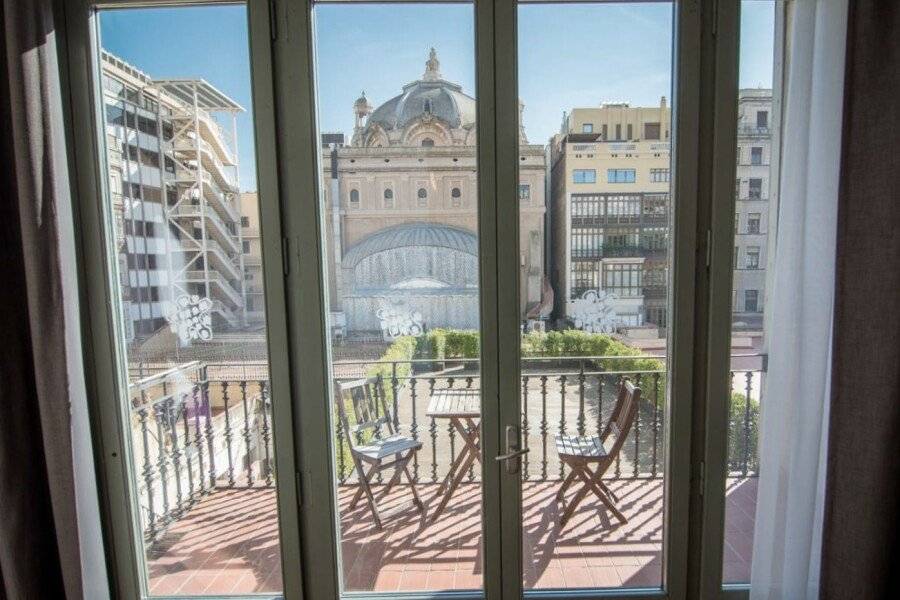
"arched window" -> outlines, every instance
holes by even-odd
[[[423,207],[427,206],[427,190],[424,188],[419,188],[417,194],[417,201],[419,207]]]
[[[426,99],[424,102],[424,112],[427,113],[431,113],[432,111],[432,103],[430,99]]]
[[[434,147],[435,143],[433,139],[429,138],[424,138],[421,142],[421,146],[424,147]]]
[[[390,187],[384,190],[384,204],[385,208],[392,208],[394,204],[394,198],[393,191]]]
[[[354,205],[358,205],[359,203],[360,198],[359,191],[356,189],[352,189],[350,192],[350,203]]]
[[[451,191],[451,202],[454,207],[457,207],[461,205],[461,190],[455,186]]]

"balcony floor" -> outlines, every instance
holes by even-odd
[[[523,488],[526,548],[524,581],[527,589],[571,587],[643,587],[660,585],[663,486],[661,480],[612,480],[608,485],[619,497],[618,505],[629,521],[622,526],[592,499],[586,499],[563,531],[558,528],[559,505],[553,500],[559,482],[526,483]],[[369,512],[362,501],[352,512],[345,509],[355,488],[343,485],[339,493],[344,581],[347,591],[451,590],[481,587],[481,565],[479,484],[462,484],[437,522],[423,521],[412,505],[390,516],[391,508],[401,507],[408,499],[408,488],[399,488],[382,501],[384,530],[374,530]],[[281,589],[281,581],[274,488],[221,489],[201,500],[170,528],[149,550],[149,584],[151,594],[189,595],[274,592]],[[732,582],[749,580],[757,479],[749,478],[728,480],[726,521],[725,580]],[[430,511],[434,509],[434,484],[422,484],[417,489]]]

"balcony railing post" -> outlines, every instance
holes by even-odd
[[[615,473],[615,478],[617,479],[621,478],[621,452],[616,454],[615,467],[614,471]],[[618,374],[617,378],[617,384],[615,387],[617,395],[621,387],[624,383],[623,376]]]
[[[580,363],[578,378],[579,392],[579,410],[577,420],[577,428],[579,436],[585,436],[585,381],[586,379],[585,374],[584,363],[583,359]]]
[[[233,434],[230,416],[230,407],[229,386],[227,381],[223,381],[221,384],[225,418],[224,437],[226,444],[228,467],[228,483],[229,487],[234,487],[236,483],[234,475],[233,454],[232,446],[233,438]]]
[[[529,381],[529,376],[523,376],[522,379],[522,442],[522,446],[525,450],[529,448],[529,432],[528,405],[529,391],[528,387]],[[523,456],[522,479],[526,482],[529,478],[529,469],[528,452]]]
[[[271,439],[269,423],[269,410],[270,404],[268,396],[268,389],[265,381],[261,380],[258,383],[260,392],[262,427],[262,438],[264,450],[263,476],[267,486],[272,486],[273,482],[272,474],[271,455],[271,450],[270,445]]]
[[[411,407],[411,418],[410,435],[417,442],[419,438],[418,433],[418,427],[416,405],[417,398],[416,389],[417,379],[411,374],[410,381]],[[419,480],[419,472],[418,453],[414,453],[413,458],[413,479],[417,484]],[[409,372],[412,373],[412,367]]]
[[[542,460],[541,475],[542,481],[546,481],[548,473],[548,456],[547,439],[548,435],[547,404],[547,387],[548,375],[540,375],[541,389],[541,400],[542,404],[540,428],[540,432],[542,440]]]
[[[168,471],[165,440],[166,438],[164,426],[165,417],[164,412],[166,404],[165,400],[152,406],[153,417],[156,427],[157,451],[157,470],[161,485],[162,511],[160,515],[161,519],[166,519],[169,514],[170,509],[168,495],[167,479]]]
[[[141,431],[142,447],[144,458],[142,468],[142,474],[147,492],[147,508],[148,520],[147,531],[150,538],[154,537],[156,533],[156,518],[153,485],[153,468],[150,459],[150,455],[149,438],[147,420],[148,414],[145,405],[146,400],[144,390],[141,391],[142,400],[142,404],[138,411],[139,426]]]
[[[399,417],[398,412],[399,383],[397,375],[397,362],[392,360],[391,367],[391,379],[392,401],[393,417],[394,431],[399,433]]]
[[[177,415],[175,411],[175,401],[174,397],[166,398],[166,411],[168,435],[172,445],[171,457],[175,479],[175,484],[176,502],[175,511],[176,515],[180,515],[182,511],[183,493],[181,479],[181,452],[179,446],[179,442],[177,428],[178,422]]]
[[[746,382],[745,385],[745,401],[744,412],[743,435],[743,440],[742,475],[746,477],[749,471],[750,449],[751,404],[752,381],[753,375],[752,371],[747,371],[745,375]]]
[[[246,390],[246,379],[239,382],[244,423],[243,435],[245,446],[246,477],[248,486],[252,486],[254,481],[252,454],[252,443],[250,411],[249,412],[248,401]]]
[[[200,394],[200,383],[194,389],[195,394],[194,399],[194,444],[198,459],[198,469],[199,495],[205,495],[206,491],[206,473],[204,469],[204,461],[203,438],[201,431],[200,416],[203,411],[203,405]]]
[[[345,447],[343,426],[340,418],[335,418],[336,427],[337,449],[338,478],[340,484],[344,484],[346,481]],[[338,398],[339,403],[343,401],[342,399]]]
[[[206,418],[204,431],[208,448],[209,470],[209,486],[210,490],[214,489],[216,485],[216,474],[214,444],[214,433],[212,421],[212,411],[209,393],[209,387],[208,370],[205,365],[201,370],[201,386]]]
[[[597,399],[597,410],[596,429],[598,437],[602,436],[603,428],[603,403],[604,381],[603,372],[597,374],[597,386],[598,390]]]
[[[653,415],[652,428],[653,438],[652,455],[651,476],[656,479],[658,472],[657,464],[658,456],[659,428],[659,387],[660,377],[659,373],[654,373],[653,378]]]
[[[638,478],[640,473],[640,432],[641,410],[640,401],[636,408],[635,413],[634,428],[633,432],[634,438],[634,453],[633,476],[634,478]],[[635,376],[635,385],[640,388],[641,385],[641,374],[637,373]]]
[[[564,374],[559,377],[560,385],[560,419],[558,428],[558,432],[560,436],[566,435],[566,421],[565,404],[567,388],[567,376]],[[563,462],[559,460],[559,478],[563,479],[565,475],[565,471]]]
[[[191,456],[187,451],[191,443],[190,428],[188,412],[188,405],[189,396],[185,393],[182,397],[182,412],[183,434],[183,447],[185,450],[186,466],[188,481],[188,493],[187,495],[189,504],[193,504],[195,500],[194,478],[193,476]]]

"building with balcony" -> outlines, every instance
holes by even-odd
[[[612,296],[606,301],[615,322],[620,326],[666,325],[666,263],[670,175],[670,111],[663,96],[658,107],[633,107],[625,103],[604,104],[600,107],[576,108],[565,116],[559,133],[551,139],[551,226],[552,280],[555,291],[555,316],[560,320],[572,322],[576,304],[588,292],[604,292]]]
[[[263,325],[265,321],[264,288],[262,265],[262,251],[260,235],[260,225],[258,199],[257,191],[241,193],[241,228],[243,263],[244,267],[245,308],[248,325],[254,327]]]
[[[116,223],[116,241],[128,339],[142,339],[166,326],[166,318],[178,297],[191,294],[212,300],[213,332],[241,326],[246,323],[242,231],[240,225],[238,158],[236,146],[236,115],[245,109],[203,79],[155,79],[110,53],[103,52],[102,59],[108,175]]]
[[[740,89],[739,94],[739,107],[737,137],[737,164],[735,190],[736,198],[733,295],[733,320],[736,329],[761,331],[766,287],[766,262],[768,258],[768,234],[770,223],[770,207],[777,207],[772,166],[778,162],[773,159],[773,130],[772,89]]]
[[[352,337],[381,337],[385,331],[385,314],[410,326],[409,333],[421,328],[447,327],[470,329],[478,328],[478,194],[476,160],[476,101],[457,84],[443,79],[436,52],[432,49],[422,77],[403,86],[402,92],[374,109],[364,93],[353,105],[355,128],[348,144],[340,133],[323,136],[322,151],[329,297],[334,334]],[[545,155],[542,145],[531,145],[520,130],[520,178],[518,194],[521,219],[521,318],[541,302],[544,275]]]

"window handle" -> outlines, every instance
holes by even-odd
[[[512,425],[506,426],[506,453],[495,457],[496,461],[506,461],[506,470],[508,474],[514,474],[518,472],[519,464],[519,458],[529,452],[530,448],[519,448],[518,429]]]

